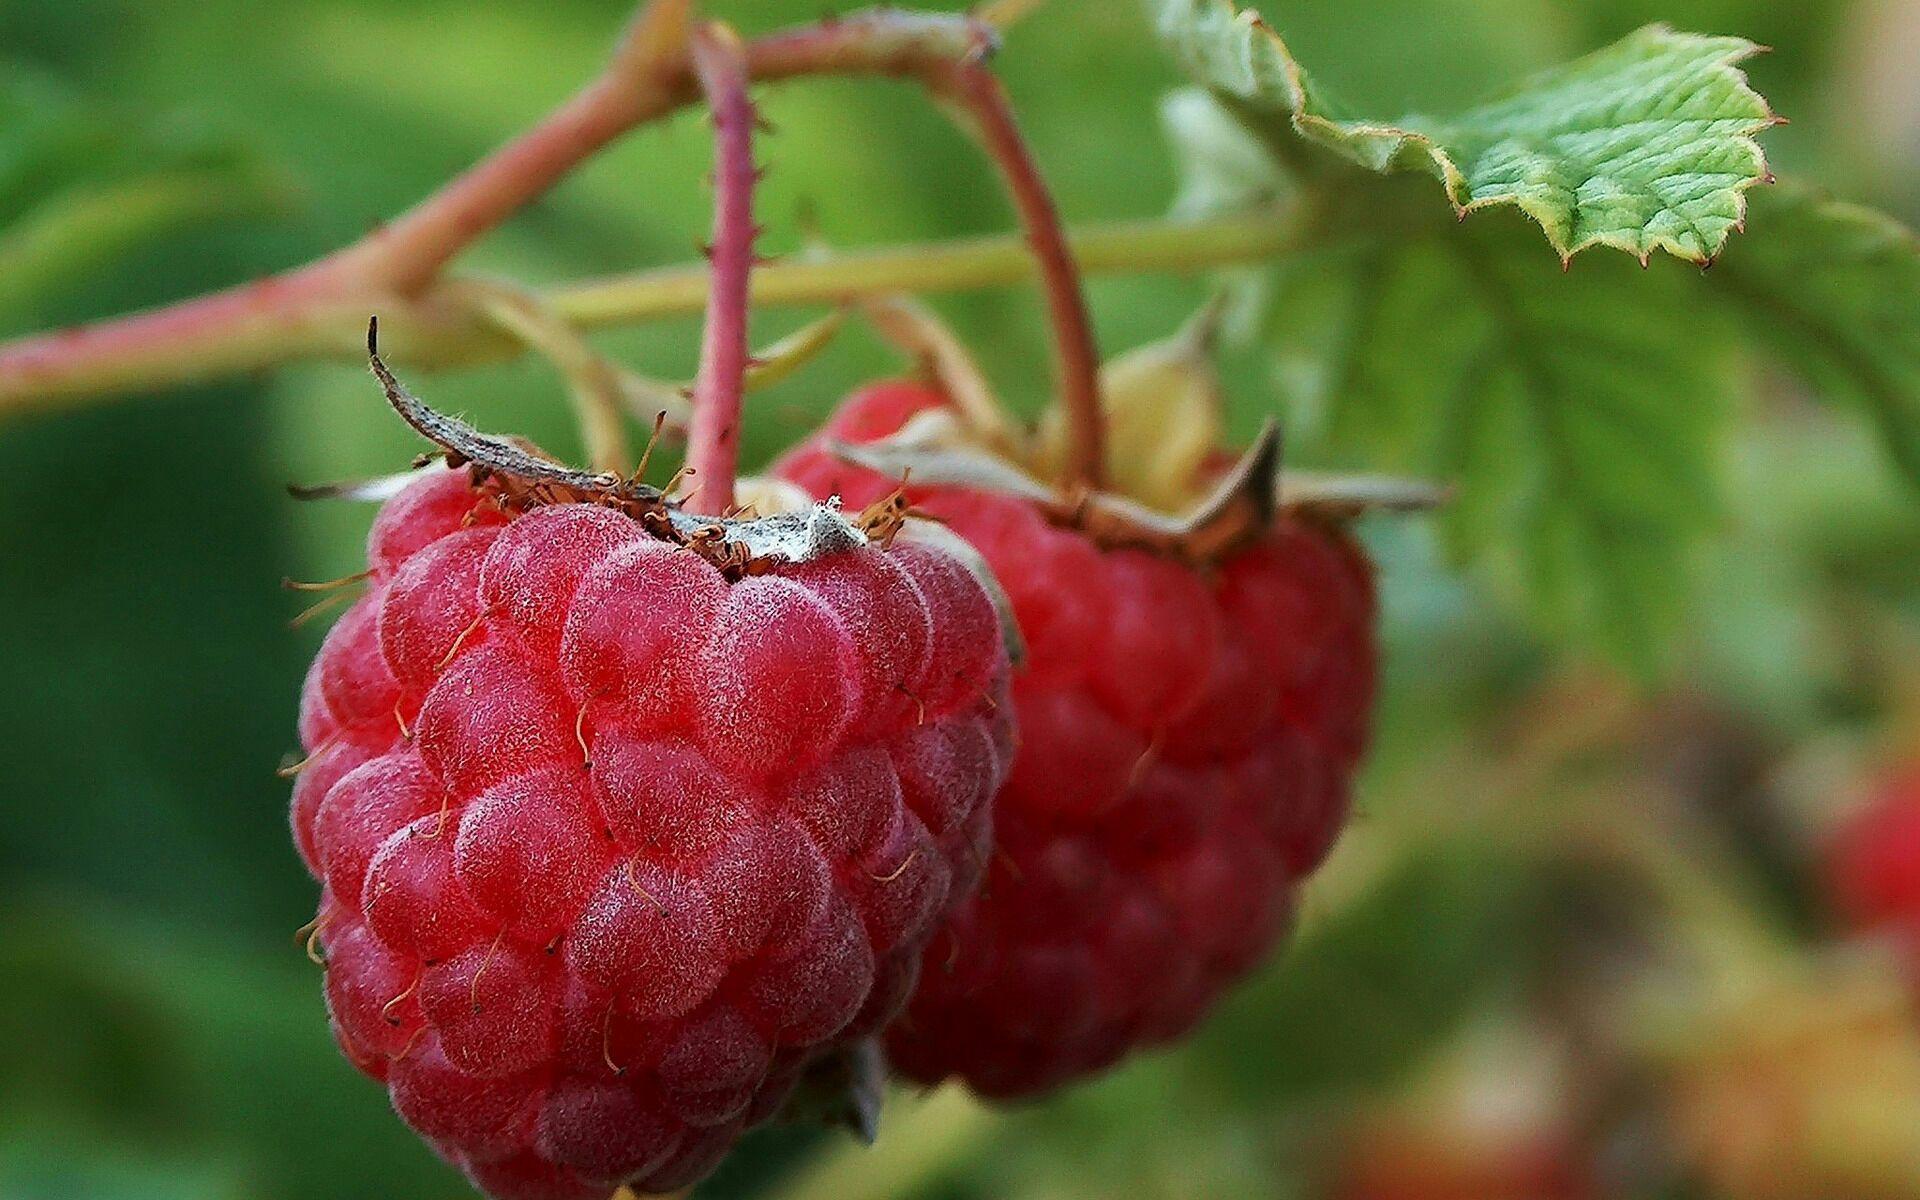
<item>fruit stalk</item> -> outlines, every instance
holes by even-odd
[[[739,39],[730,28],[716,23],[702,27],[692,38],[692,53],[695,69],[712,114],[716,140],[714,176],[715,206],[712,241],[707,251],[711,275],[687,459],[695,485],[686,505],[693,512],[722,515],[733,507],[746,365],[749,292],[756,232],[751,204],[757,173],[752,156],[752,136],[757,116],[747,90],[746,64]]]
[[[1065,482],[1073,490],[1099,489],[1105,481],[1104,420],[1099,390],[1099,356],[1077,266],[1049,189],[1021,134],[1002,85],[972,54],[954,63],[941,63],[927,74],[930,88],[960,104],[973,120],[979,140],[1000,171],[1020,217],[1042,277],[1054,334],[1057,380],[1069,428]]]

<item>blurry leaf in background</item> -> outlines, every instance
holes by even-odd
[[[1688,282],[1675,271],[1644,272],[1619,258],[1584,263],[1572,280],[1519,251],[1530,234],[1514,221],[1484,221],[1464,230],[1412,217],[1399,231],[1300,256],[1277,271],[1264,332],[1297,415],[1348,460],[1431,474],[1460,485],[1458,498],[1441,517],[1457,557],[1485,561],[1549,634],[1594,645],[1645,670],[1652,669],[1689,607],[1688,565],[1719,511],[1718,451],[1733,404],[1725,329],[1692,307]]]
[[[0,437],[0,469],[19,484],[1,535],[0,772],[9,782],[0,849],[0,1196],[335,1197],[336,1181],[360,1172],[362,1195],[409,1176],[421,1190],[450,1188],[452,1176],[423,1156],[392,1119],[379,1090],[360,1087],[326,1037],[317,977],[287,935],[312,909],[311,891],[286,848],[286,788],[272,768],[294,739],[285,699],[300,674],[300,649],[284,628],[293,604],[278,587],[285,561],[265,412],[252,388],[231,386],[13,422]],[[285,208],[291,187],[243,142],[182,117],[140,117],[90,104],[57,84],[18,70],[0,92],[0,323],[15,330],[149,304],[286,265],[252,251],[246,238]],[[169,932],[197,922],[206,935],[190,940]]]
[[[1649,670],[1658,662],[1689,607],[1688,564],[1720,514],[1718,454],[1735,402],[1729,323],[1697,304],[1697,285],[1672,266],[1649,272],[1618,256],[1590,257],[1566,275],[1531,251],[1532,233],[1513,217],[1485,217],[1462,226],[1426,208],[1409,184],[1371,183],[1357,215],[1336,217],[1322,244],[1250,279],[1266,312],[1254,330],[1273,355],[1276,377],[1291,403],[1290,432],[1321,443],[1335,460],[1433,475],[1460,484],[1459,498],[1442,517],[1457,557],[1487,561],[1545,629]],[[1220,110],[1190,91],[1178,94],[1166,109],[1176,142],[1195,126],[1211,144],[1227,141]],[[1187,208],[1250,194],[1246,161],[1236,156],[1228,180],[1204,171],[1188,179]]]
[[[228,1163],[166,1150],[146,1151],[105,1136],[89,1136],[85,1131],[66,1126],[36,1127],[12,1130],[0,1146],[0,1196],[8,1200],[251,1200],[243,1179]]]
[[[1916,487],[1920,487],[1920,236],[1880,213],[1836,200],[1799,184],[1784,184],[1754,195],[1754,235],[1710,277],[1714,289],[1731,301],[1747,324],[1752,345],[1805,378],[1816,395],[1858,409],[1878,432],[1892,460]]]
[[[88,106],[54,81],[16,64],[0,64],[0,326],[17,326],[22,309],[51,290],[67,286],[147,240],[197,224],[282,211],[294,200],[293,184],[238,141],[187,121],[144,121]]]
[[[1195,1038],[1187,1052],[1227,1099],[1255,1110],[1314,1102],[1389,1084],[1403,1077],[1426,1053],[1452,1034],[1488,994],[1510,985],[1526,962],[1529,928],[1542,882],[1533,867],[1494,847],[1444,843],[1413,852],[1392,865],[1356,902],[1307,927],[1283,960],[1231,1002]]]
[[[328,1036],[320,998],[320,969],[307,961],[292,938],[236,948],[217,932],[189,934],[175,921],[120,917],[92,905],[0,894],[0,1124],[0,1197],[59,1200],[177,1194],[203,1200],[243,1195],[249,1200],[337,1200],[344,1196],[424,1197],[457,1194],[457,1178],[424,1151],[391,1113],[385,1094],[343,1062]],[[166,1191],[171,1175],[163,1170],[147,1193],[127,1190],[125,1175],[145,1168],[138,1160],[121,1167],[122,1147],[163,1147],[183,1191]]]

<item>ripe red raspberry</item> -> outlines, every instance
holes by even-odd
[[[399,1115],[484,1190],[504,1200],[604,1197],[624,1183],[652,1193],[683,1188],[709,1173],[745,1128],[769,1118],[816,1055],[883,1028],[912,990],[922,950],[949,903],[973,889],[989,850],[991,802],[1011,755],[1005,655],[988,595],[959,562],[918,542],[872,543],[733,579],[692,549],[658,539],[622,511],[587,503],[556,504],[513,515],[458,470],[426,475],[384,506],[370,534],[370,590],[331,631],[307,679],[299,727],[311,757],[293,793],[294,838],[323,891],[320,916],[331,1026],[349,1059],[387,1086]]]
[[[1892,773],[1882,780],[1867,803],[1844,822],[1827,848],[1825,865],[1829,892],[1838,915],[1853,931],[1890,938],[1906,953],[1914,978],[1920,981],[1920,769],[1920,765]]]
[[[1265,955],[1288,926],[1296,887],[1324,858],[1347,817],[1350,778],[1365,746],[1375,679],[1374,598],[1369,565],[1343,533],[1305,518],[1284,516],[1257,541],[1203,571],[1138,549],[1105,549],[1080,531],[1051,524],[1030,503],[983,491],[923,487],[911,499],[974,543],[1000,577],[1028,646],[1028,659],[1013,683],[1022,736],[1011,776],[996,802],[996,855],[986,886],[929,946],[918,992],[887,1044],[894,1065],[921,1082],[958,1076],[986,1097],[1037,1093],[1113,1064],[1131,1050],[1182,1036]],[[883,383],[854,394],[822,433],[848,442],[882,437],[942,396],[916,384]],[[861,505],[894,486],[876,473],[844,465],[815,442],[787,457],[780,473],[814,492]]]

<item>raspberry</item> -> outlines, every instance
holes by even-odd
[[[1322,862],[1347,817],[1350,781],[1366,743],[1375,678],[1374,595],[1368,562],[1339,530],[1302,516],[1284,515],[1257,541],[1203,570],[1137,549],[1105,549],[1081,531],[1052,524],[1028,501],[951,486],[912,489],[913,503],[950,524],[986,557],[1008,594],[1029,653],[1013,684],[1022,741],[995,811],[997,849],[987,882],[932,943],[908,1014],[887,1039],[894,1066],[923,1083],[957,1076],[988,1098],[1029,1096],[1105,1068],[1134,1049],[1179,1038],[1266,955],[1289,925],[1296,886]],[[918,412],[944,403],[939,392],[913,384],[883,383],[854,394],[822,432],[850,443],[884,437]],[[845,465],[816,440],[786,457],[779,473],[815,493],[868,504],[896,486],[875,472]]]
[[[401,1117],[484,1190],[504,1200],[603,1197],[625,1183],[647,1192],[680,1189],[709,1173],[746,1128],[769,1118],[812,1060],[884,1027],[907,999],[935,924],[977,881],[1010,743],[1005,657],[989,596],[961,564],[924,545],[870,543],[797,564],[770,559],[739,579],[611,506],[561,502],[518,513],[462,471],[435,471],[390,500],[372,525],[369,590],[330,632],[307,678],[299,729],[311,756],[294,789],[295,844],[323,889],[320,920],[331,1027],[351,1062],[386,1085]]]
[[[1920,767],[1910,767],[1884,777],[1868,801],[1844,822],[1826,850],[1826,874],[1832,903],[1842,921],[1857,932],[1890,938],[1906,953],[1914,979],[1920,982]]]

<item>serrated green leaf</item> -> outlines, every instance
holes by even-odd
[[[1480,106],[1446,117],[1413,114],[1387,121],[1350,114],[1311,79],[1280,37],[1255,11],[1239,9],[1231,0],[1147,0],[1159,34],[1187,72],[1281,155],[1294,133],[1374,172],[1424,171],[1439,179],[1459,216],[1491,206],[1516,206],[1536,221],[1564,260],[1596,244],[1621,249],[1644,259],[1658,250],[1695,262],[1712,260],[1744,219],[1746,190],[1768,177],[1756,135],[1778,121],[1736,65],[1758,49],[1744,39],[1683,34],[1661,26],[1648,27],[1601,51],[1538,75]]]
[[[1460,228],[1407,192],[1412,182],[1363,177],[1348,185],[1340,211],[1323,220],[1317,243],[1239,293],[1267,310],[1255,326],[1272,348],[1296,446],[1319,444],[1337,461],[1405,471],[1456,483],[1458,500],[1442,515],[1455,556],[1484,565],[1546,632],[1598,649],[1646,674],[1656,669],[1692,599],[1692,560],[1720,514],[1719,456],[1733,406],[1735,329],[1693,274],[1669,267],[1647,271],[1618,256],[1585,262],[1571,273],[1555,271],[1527,249],[1530,236],[1518,220],[1493,217]],[[1245,160],[1258,147],[1243,130],[1231,183],[1206,177],[1207,165],[1191,160],[1185,194],[1196,212],[1223,210],[1239,195],[1269,193]],[[1194,129],[1223,142],[1218,105],[1191,91],[1163,110],[1174,141],[1188,141]]]
[[[1894,462],[1910,482],[1920,487],[1920,238],[1910,229],[1877,212],[1831,199],[1808,187],[1786,184],[1756,194],[1753,218],[1758,233],[1708,276],[1714,290],[1734,304],[1757,347],[1798,373],[1824,398],[1857,408],[1869,418]]]

